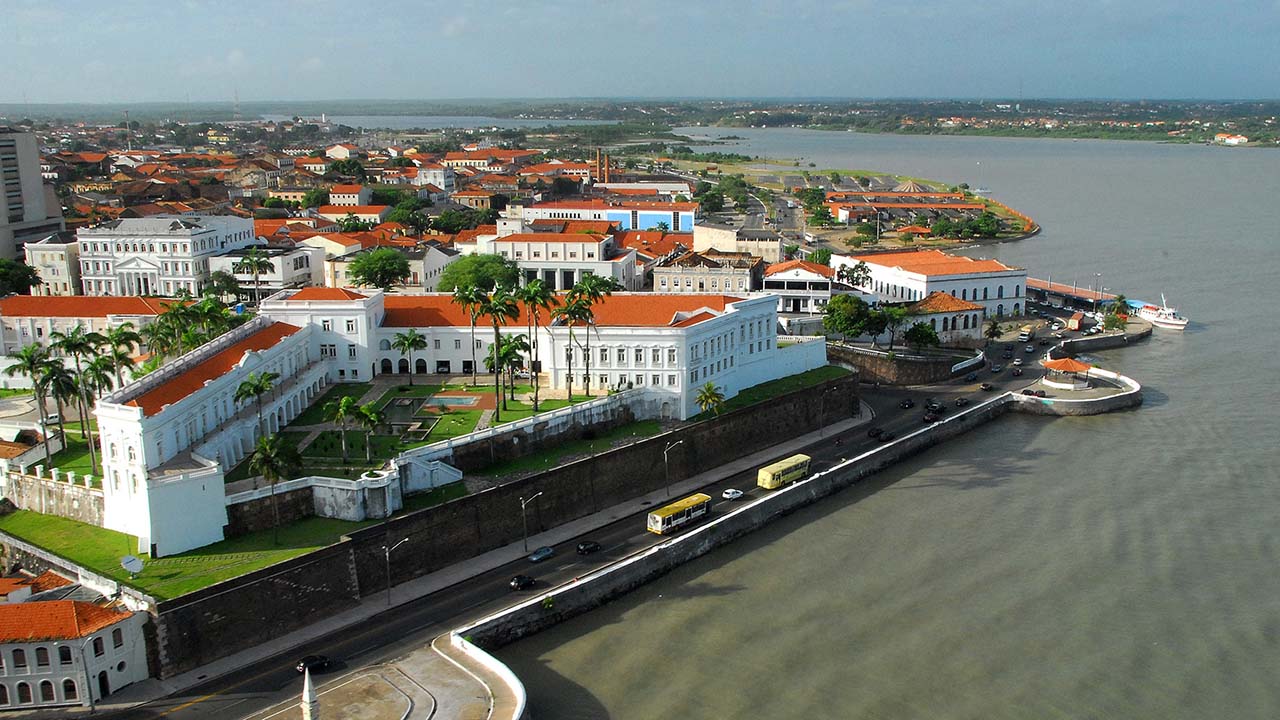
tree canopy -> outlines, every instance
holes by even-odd
[[[519,269],[512,261],[494,254],[475,254],[461,257],[447,265],[442,272],[437,289],[442,292],[450,292],[459,287],[473,287],[488,292],[498,285],[507,286],[515,286],[519,279]]]
[[[0,258],[0,296],[17,293],[22,294],[29,294],[31,288],[43,282],[35,269],[23,263],[7,258]]]
[[[404,254],[394,248],[378,248],[367,254],[362,255],[351,262],[349,269],[349,278],[358,285],[378,287],[386,291],[398,284],[402,284],[410,275],[410,269],[408,261]]]
[[[872,313],[870,306],[860,298],[854,295],[839,294],[832,297],[824,309],[823,325],[828,332],[840,334],[850,339],[865,334],[867,323]]]
[[[908,329],[904,334],[904,339],[909,346],[916,350],[926,347],[936,347],[940,345],[940,340],[935,329],[929,324],[921,322],[917,322]]]

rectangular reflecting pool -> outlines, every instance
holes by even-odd
[[[424,404],[434,406],[473,406],[478,403],[479,398],[475,396],[450,396],[434,395],[425,399]]]

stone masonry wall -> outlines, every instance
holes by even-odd
[[[274,525],[271,497],[267,497],[228,505],[227,510],[228,524],[223,532],[228,539],[252,532],[271,529]],[[281,525],[286,525],[300,519],[315,516],[313,488],[307,487],[300,489],[277,493],[275,499]]]
[[[953,357],[933,358],[920,358],[895,355],[892,359],[878,354],[863,353],[828,342],[827,352],[830,362],[857,369],[862,381],[896,385],[907,385],[928,384],[945,380],[952,377],[952,367],[961,360]]]
[[[64,517],[91,525],[101,526],[103,522],[104,503],[101,490],[84,487],[80,479],[75,486],[63,480],[57,481],[47,478],[41,478],[12,471],[5,473],[3,494],[19,508]]]

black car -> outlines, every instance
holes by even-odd
[[[1010,343],[1011,344],[1006,344],[1003,349],[1006,351],[1012,352],[1014,349],[1014,345]]]
[[[980,387],[982,391],[993,391],[995,386],[988,382],[983,382]]]
[[[926,412],[923,416],[923,422],[927,423],[931,423],[939,421],[942,417],[940,415],[934,412]]]
[[[892,432],[883,432],[876,437],[879,442],[889,442],[897,438]]]
[[[534,586],[536,581],[533,577],[521,574],[515,576],[510,580],[509,585],[512,590],[519,591],[528,589]]]
[[[884,433],[883,429],[879,427],[872,427],[867,430],[867,435],[869,438],[876,439],[880,438]]]
[[[965,381],[970,382],[974,381],[978,379],[978,374],[975,372],[969,372],[964,378]]]
[[[900,402],[899,407],[903,409],[910,409],[915,406],[915,402],[910,398],[905,398]]]
[[[590,540],[585,540],[577,544],[576,551],[578,555],[588,555],[599,551],[603,548],[598,542]]]
[[[1039,346],[1047,346],[1052,344],[1050,338],[1043,338],[1038,341]]]
[[[1002,359],[1011,359],[1014,357],[1014,353],[1011,351],[1005,351],[1002,355]]]
[[[1023,373],[1023,369],[1020,367],[1013,367],[1010,373],[1014,376],[1021,376]]]
[[[956,407],[961,407],[966,406],[969,402],[968,398],[964,397],[958,397],[954,403]]]
[[[318,672],[329,669],[332,665],[332,661],[327,656],[321,655],[308,655],[300,659],[296,666],[297,672],[301,674],[308,670],[314,672]]]
[[[1037,397],[1042,398],[1047,398],[1047,393],[1043,390],[1035,390],[1034,393]]]
[[[936,413],[940,413],[944,411],[946,407],[945,405],[937,401],[930,399],[925,406],[927,410]]]
[[[1021,394],[1025,396],[1035,396],[1035,391],[1031,389],[1027,388],[1022,390]]]

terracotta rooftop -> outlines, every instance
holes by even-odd
[[[768,267],[765,272],[766,276],[774,275],[794,270],[803,270],[828,278],[833,277],[834,272],[831,267],[807,261],[797,259],[773,264]]]
[[[301,289],[289,298],[290,300],[303,301],[355,300],[365,300],[368,296],[343,288],[323,287],[313,286]]]
[[[330,193],[345,194],[359,194],[363,189],[363,185],[353,184],[341,184],[330,187]]]
[[[492,242],[501,243],[544,242],[549,243],[586,243],[595,244],[601,242],[604,238],[600,235],[578,232],[555,233],[547,232],[537,232],[535,233],[517,233],[497,238]]]
[[[869,265],[902,269],[907,272],[928,276],[941,276],[1014,271],[1020,268],[1011,267],[995,260],[986,260],[950,255],[937,250],[912,251],[851,256],[854,262],[864,261]]]
[[[364,214],[380,214],[391,210],[391,206],[384,205],[352,206],[346,206],[326,205],[318,208],[317,210],[320,215],[335,215],[344,216],[347,214],[359,215]]]
[[[662,211],[689,211],[696,210],[700,204],[696,202],[668,202],[660,201],[648,202],[636,200],[628,201],[607,201],[595,199],[593,200],[568,200],[539,203],[532,207],[541,208],[568,209],[610,209],[633,210]]]
[[[80,639],[129,617],[132,613],[121,613],[89,603],[69,600],[52,601],[12,604],[0,602],[0,643],[20,643]]]
[[[264,350],[277,344],[281,340],[298,332],[301,328],[281,322],[276,322],[254,333],[124,404],[142,408],[144,415],[149,416],[155,415],[167,405],[172,405],[202,388],[206,381],[220,377],[228,372],[240,362],[246,352]]]
[[[608,296],[593,307],[598,326],[643,327],[688,326],[688,322],[683,318],[677,318],[677,314],[708,310],[719,313],[743,298],[723,295],[702,295],[639,293]],[[384,297],[385,316],[382,327],[437,327],[442,326],[469,327],[469,319],[463,307],[451,302],[450,294],[431,294],[427,295],[388,295]],[[521,316],[509,321],[511,326],[520,326],[524,321]]]
[[[948,293],[936,290],[910,307],[912,313],[925,314],[980,311],[983,306],[953,296]]]
[[[0,300],[0,316],[11,317],[58,317],[81,318],[92,317],[103,318],[114,315],[159,315],[171,304],[179,301],[170,298],[147,297],[30,296],[16,295]]]

